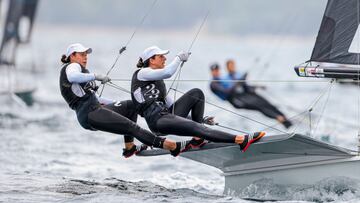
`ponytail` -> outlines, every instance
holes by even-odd
[[[136,68],[143,68],[144,67],[144,63],[142,59],[140,57],[138,61],[138,62],[136,66],[138,67]]]
[[[150,63],[150,59],[154,59],[155,57],[155,55],[151,57],[145,61],[142,60],[142,58],[139,58],[138,62],[136,66],[139,68],[142,68],[149,67]]]
[[[61,60],[61,62],[65,64],[66,63],[70,63],[70,57],[66,57],[66,55],[62,55]]]

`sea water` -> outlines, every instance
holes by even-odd
[[[76,119],[75,114],[61,98],[58,83],[60,67],[60,58],[69,43],[80,42],[94,49],[88,58],[88,67],[92,72],[105,73],[112,66],[120,48],[124,45],[132,34],[132,30],[84,27],[70,27],[38,26],[34,33],[32,47],[19,50],[19,66],[26,69],[32,59],[36,66],[36,72],[30,82],[37,86],[35,106],[24,108],[9,98],[1,99],[0,116],[0,202],[193,202],[251,202],[255,199],[297,202],[325,202],[329,201],[346,202],[360,202],[360,181],[346,178],[332,178],[323,180],[313,185],[280,185],[269,179],[263,179],[256,181],[234,196],[223,195],[224,178],[219,170],[181,157],[162,156],[154,157],[133,157],[126,159],[121,156],[123,144],[123,136],[108,133],[87,131],[81,128]],[[239,71],[249,71],[250,84],[264,85],[268,88],[258,92],[270,100],[290,117],[295,117],[294,124],[297,131],[319,139],[327,139],[331,143],[356,150],[357,146],[358,101],[359,91],[355,86],[332,85],[331,92],[326,92],[316,105],[311,113],[299,114],[309,109],[317,98],[329,85],[328,81],[309,82],[296,77],[292,67],[309,59],[315,38],[297,38],[285,36],[220,36],[202,32],[191,50],[192,54],[189,60],[182,69],[181,79],[200,80],[189,82],[179,82],[178,89],[184,91],[197,87],[203,90],[208,101],[241,114],[240,117],[211,105],[206,105],[206,115],[215,115],[217,121],[226,126],[249,132],[275,125],[277,130],[268,130],[269,136],[286,130],[275,122],[254,111],[238,110],[218,99],[210,92],[206,80],[210,79],[209,64],[217,61],[223,68],[226,59],[235,59]],[[187,30],[180,32],[139,30],[119,59],[110,75],[114,83],[129,90],[131,77],[140,53],[148,46],[157,45],[164,49],[169,49],[168,62],[181,50],[187,50],[194,36],[194,30]],[[103,95],[116,100],[130,99],[130,95],[117,89],[106,86]],[[140,116],[137,123],[146,128],[146,122]],[[256,124],[247,117],[257,121]]]

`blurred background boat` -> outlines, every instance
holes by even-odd
[[[26,50],[31,53],[26,53],[32,55],[32,50],[25,46],[30,46],[31,37],[33,29],[36,12],[37,10],[38,0],[0,0],[1,16],[1,23],[0,28],[1,32],[0,57],[0,67],[1,75],[0,94],[6,97],[6,96],[19,103],[24,102],[25,105],[33,105],[33,94],[36,89],[33,74],[36,69],[34,58],[29,57],[25,64],[19,64],[18,57],[25,57],[23,52],[19,52],[19,50]]]

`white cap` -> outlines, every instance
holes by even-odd
[[[92,49],[90,48],[85,47],[81,44],[79,43],[76,43],[69,45],[66,52],[66,57],[68,57],[75,52],[87,52],[89,55],[92,51]]]
[[[153,56],[156,55],[165,55],[169,53],[169,50],[163,50],[156,46],[151,46],[144,50],[140,57],[143,61],[143,62],[147,60]]]

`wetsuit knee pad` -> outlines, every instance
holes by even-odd
[[[153,142],[153,147],[159,148],[163,148],[164,143],[165,139],[166,138],[156,137],[155,138]]]

